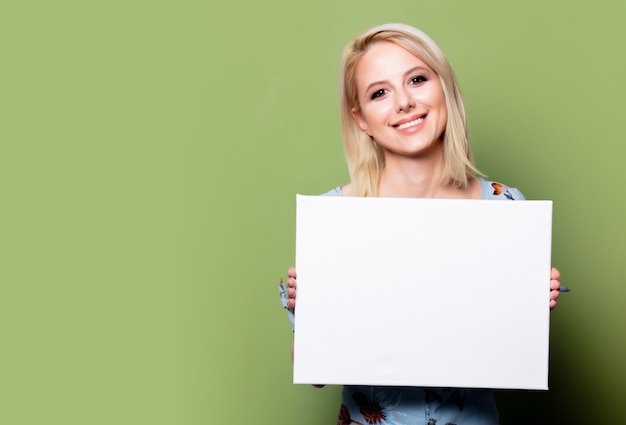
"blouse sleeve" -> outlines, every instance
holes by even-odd
[[[291,323],[292,328],[292,332],[294,330],[295,326],[295,316],[293,312],[287,308],[286,304],[288,299],[287,291],[284,284],[282,277],[280,280],[279,286],[279,290],[281,301],[283,307],[287,312],[288,317]]]

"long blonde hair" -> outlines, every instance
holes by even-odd
[[[442,84],[448,112],[448,117],[443,136],[444,165],[442,183],[460,188],[467,188],[471,177],[479,173],[473,163],[468,137],[464,104],[456,77],[449,63],[441,50],[431,38],[420,30],[404,24],[393,23],[373,27],[362,33],[344,48],[341,70],[341,122],[345,155],[351,178],[353,196],[377,196],[381,173],[385,165],[384,152],[373,139],[362,131],[352,114],[352,110],[360,111],[357,88],[356,69],[359,62],[372,44],[380,42],[390,42],[402,47],[423,61],[436,72]]]

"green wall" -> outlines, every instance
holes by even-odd
[[[491,177],[520,188],[528,198],[554,200],[553,263],[563,271],[562,283],[572,288],[552,314],[550,392],[498,392],[504,423],[621,423],[626,413],[626,349],[623,275],[626,252],[624,179],[625,53],[624,1],[602,0],[595,2],[422,0],[290,2],[285,0],[216,2],[193,0],[114,0],[95,2],[63,0],[0,3],[0,424],[332,424],[337,417],[339,389],[291,385],[291,330],[278,300],[277,281],[294,262],[295,193],[318,194],[347,181],[338,125],[337,70],[342,45],[367,26],[397,20],[421,27],[439,43],[454,66],[466,96],[472,140],[479,167]]]

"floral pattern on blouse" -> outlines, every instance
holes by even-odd
[[[501,184],[501,183],[494,182],[490,185],[494,188],[493,195],[504,195],[507,199],[511,200],[515,200],[509,189],[510,188],[505,185]]]
[[[345,386],[342,395],[342,400],[336,425],[438,425],[494,425],[498,423],[498,413],[490,390],[483,389],[479,390],[443,388],[393,387],[361,386]]]

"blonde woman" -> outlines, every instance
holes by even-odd
[[[473,163],[468,138],[464,105],[456,77],[443,53],[430,37],[418,29],[402,24],[387,24],[366,30],[345,48],[342,62],[341,115],[344,149],[352,182],[327,192],[325,196],[351,196],[486,199],[511,201],[524,199],[522,193],[501,183],[484,179]],[[401,387],[344,386],[337,425],[359,424],[496,425],[500,421],[491,390],[448,389]],[[288,272],[288,287],[281,286],[282,301],[292,320],[296,302],[296,271],[291,267]],[[551,309],[556,306],[560,286],[558,269],[551,269],[549,304]]]

